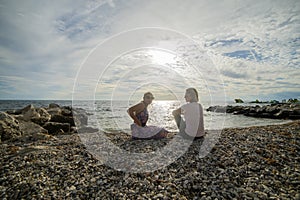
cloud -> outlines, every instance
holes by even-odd
[[[242,78],[243,79],[247,78],[247,75],[243,73],[240,73],[240,74],[234,71],[226,70],[222,71],[221,70],[222,75],[232,78],[238,79]]]
[[[139,27],[161,27],[175,30],[191,36],[201,48],[209,53],[216,68],[200,68],[202,75],[194,77],[192,72],[185,74],[195,86],[204,87],[206,81],[210,84],[206,88],[220,88],[220,84],[214,84],[215,80],[223,79],[226,92],[230,97],[235,95],[250,96],[273,95],[275,86],[280,94],[295,94],[300,80],[299,71],[300,58],[299,54],[300,40],[299,34],[300,26],[300,5],[297,0],[281,1],[206,1],[202,0],[180,1],[140,1],[136,0],[102,1],[93,0],[85,1],[28,1],[1,1],[0,6],[0,88],[1,98],[70,98],[77,72],[87,55],[97,44],[115,34]],[[126,70],[123,66],[139,62],[140,56],[135,56],[135,62],[126,60],[108,75],[110,79],[107,86],[119,80]],[[199,63],[203,58],[191,47],[186,56]],[[161,42],[170,44],[173,49],[174,40],[166,35],[161,35]],[[179,63],[175,70],[180,74],[184,66]],[[89,73],[101,73],[102,68],[89,71]],[[122,41],[115,45],[124,46],[128,43]],[[143,79],[143,76],[132,80],[128,77],[132,82]],[[127,38],[132,43],[136,43],[135,38]],[[124,90],[120,96],[126,95],[126,84]],[[175,81],[171,83],[177,86],[179,84]],[[113,52],[115,48],[105,50]],[[109,96],[106,90],[104,97]],[[89,84],[95,83],[94,78]]]
[[[68,30],[63,31],[59,29],[58,25],[61,18],[69,13],[78,11],[76,15],[82,12],[87,15],[90,8],[91,13],[95,7],[88,3],[77,1],[75,5],[73,1],[66,1],[62,2],[56,1],[52,2],[20,1],[6,1],[1,3],[0,11],[0,45],[1,43],[0,52],[0,72],[3,77],[0,81],[0,86],[4,87],[4,85],[10,84],[10,92],[2,89],[0,98],[65,98],[70,99],[73,84],[75,80],[75,76],[81,62],[95,44],[95,42],[88,41],[81,43],[75,41],[75,39],[71,38]],[[81,24],[87,24],[78,18],[79,28],[80,29]],[[91,6],[83,11],[79,9],[85,6]],[[53,95],[55,90],[60,95]],[[101,6],[107,2],[101,1]],[[20,91],[20,86],[24,89]]]
[[[0,90],[3,91],[0,95],[0,99],[58,99],[69,99],[72,93],[71,89],[73,84],[73,80],[69,78],[64,77],[60,77],[58,74],[54,79],[49,81],[47,76],[45,76],[47,79],[43,79],[39,74],[37,79],[30,79],[26,77],[16,76],[0,76],[1,82],[0,86]]]

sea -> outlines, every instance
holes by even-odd
[[[71,106],[74,108],[84,108],[88,114],[89,119],[88,122],[88,126],[100,129],[106,132],[116,132],[121,131],[126,133],[130,132],[130,125],[134,121],[128,116],[127,110],[129,107],[140,102],[138,101],[125,101],[95,100],[96,101],[86,100],[75,101],[67,100],[0,100],[0,111],[14,110],[23,108],[30,104],[31,104],[35,107],[47,107],[51,103],[55,103],[61,106]],[[207,102],[199,102],[203,105],[204,113],[204,125],[206,130],[220,130],[224,128],[232,128],[243,127],[258,126],[280,124],[290,122],[290,120],[271,119],[263,118],[256,118],[239,115],[235,115],[228,113],[223,113],[207,112],[206,109],[211,105]],[[178,101],[160,101],[156,100],[148,106],[149,118],[148,125],[154,125],[163,127],[172,132],[176,132],[177,128],[171,112],[183,104]],[[226,105],[235,105],[237,104],[228,102]],[[238,104],[241,105],[250,105],[248,104]]]

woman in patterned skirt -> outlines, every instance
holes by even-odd
[[[169,132],[163,128],[162,127],[152,126],[146,126],[149,116],[147,108],[149,104],[151,104],[153,99],[154,99],[152,92],[148,92],[144,94],[143,101],[133,106],[128,109],[128,112],[130,116],[134,121],[135,122],[131,125],[132,137],[134,139],[159,139],[167,137],[167,136]]]

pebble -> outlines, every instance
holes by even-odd
[[[0,174],[0,195],[2,199],[126,199],[282,199],[299,199],[300,186],[299,182],[300,178],[299,150],[300,144],[300,120],[287,124],[270,126],[239,128],[224,129],[218,142],[210,153],[205,158],[199,158],[199,148],[201,144],[200,140],[195,141],[184,155],[165,168],[145,173],[132,173],[117,171],[105,165],[99,164],[98,160],[87,151],[77,134],[59,135],[55,138],[23,142],[19,141],[1,143],[0,152],[1,169]],[[151,152],[166,145],[169,140],[151,140],[145,141],[131,140],[126,133],[116,133],[107,135],[113,142],[125,150],[133,152]]]

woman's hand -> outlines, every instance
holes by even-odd
[[[173,116],[177,116],[181,114],[181,108],[179,108],[177,109],[172,112]]]

